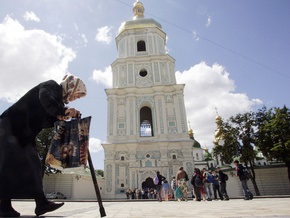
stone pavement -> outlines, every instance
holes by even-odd
[[[271,217],[280,218],[290,218],[290,198],[256,198],[250,201],[246,201],[242,199],[232,199],[229,201],[209,201],[195,202],[191,200],[187,202],[174,202],[176,201],[163,202],[138,200],[124,201],[104,201],[103,205],[105,209],[107,217],[122,218],[137,218],[180,217],[209,218],[234,218],[242,217],[267,218]],[[40,217],[56,217],[95,218],[100,217],[98,202],[94,201],[84,201],[80,202],[72,201],[66,201],[63,207],[56,211],[48,213]],[[13,203],[14,208],[21,213],[21,217],[26,218],[35,217],[34,213],[35,205],[34,201],[20,201],[15,200]]]

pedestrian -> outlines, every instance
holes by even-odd
[[[226,175],[224,172],[219,168],[221,167],[217,167],[216,169],[217,175],[218,173],[219,185],[219,189],[222,195],[224,200],[229,200],[229,195],[228,197],[226,186],[226,182],[228,179],[227,173]]]
[[[165,202],[166,201],[168,201],[170,189],[170,186],[167,180],[165,180],[167,179],[163,180],[162,185],[162,189]]]
[[[194,172],[191,180],[191,183],[193,186],[195,198],[194,200],[197,201],[201,201],[201,190],[203,187],[203,179],[202,174],[199,168],[194,168]]]
[[[183,168],[184,167],[180,167],[179,170],[176,175],[177,186],[181,191],[183,196],[181,200],[179,197],[178,201],[183,200],[187,201],[188,199],[188,188],[187,181],[189,180],[188,177],[187,173],[186,172]]]
[[[157,173],[154,179],[154,183],[156,186],[156,199],[160,202],[162,202],[162,198],[161,194],[162,188],[162,181],[166,179],[165,177],[161,175],[159,171],[157,171]],[[157,181],[158,179],[158,183]]]
[[[203,177],[204,187],[204,191],[206,198],[207,201],[211,201],[212,199],[212,177],[211,173],[208,172],[206,168],[203,168]]]
[[[217,195],[218,193],[220,200],[223,200],[223,197],[219,189],[219,183],[218,176],[215,170],[213,172],[212,170],[213,182],[213,186],[214,200],[218,200]]]
[[[172,198],[176,198],[176,179],[174,175],[172,178],[171,184]]]
[[[35,199],[36,204],[35,213],[38,216],[55,210],[61,207],[64,203],[56,203],[48,201],[45,196],[43,189],[41,165],[36,147],[35,139],[39,132],[44,128],[53,127],[55,122],[59,120],[64,120],[80,116],[80,112],[74,108],[69,108],[64,105],[86,95],[86,87],[82,80],[72,75],[65,77],[60,84],[52,80],[40,83],[29,91],[15,103],[3,112],[0,116],[0,212],[0,217],[19,217],[20,213],[13,209],[10,199]]]
[[[249,189],[247,185],[248,175],[247,177],[247,172],[246,168],[241,165],[238,160],[235,160],[234,163],[236,167],[236,174],[239,178],[240,179],[243,191],[245,197],[243,198],[246,200],[251,200],[253,199],[253,195]]]

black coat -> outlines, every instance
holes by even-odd
[[[62,100],[62,88],[59,84],[52,80],[49,80],[38,85],[30,90],[14,104],[5,111],[4,111],[0,117],[0,199],[9,198],[35,198],[43,196],[43,192],[40,161],[38,155],[35,145],[35,139],[39,132],[44,128],[53,127],[57,115],[64,115],[66,108]]]

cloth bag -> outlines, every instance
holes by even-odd
[[[175,192],[176,197],[175,195],[176,199],[184,197],[183,196],[183,194],[180,188],[178,187],[176,187],[176,194]]]
[[[62,171],[64,173],[76,173],[82,171],[86,168],[87,164],[88,156],[89,134],[90,125],[91,117],[87,117],[80,119],[72,119],[69,121],[57,121],[55,124],[55,133],[51,142],[46,158],[45,163],[51,167],[55,168]]]

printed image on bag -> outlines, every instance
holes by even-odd
[[[73,119],[70,121],[57,121],[55,124],[55,135],[54,135],[45,160],[46,164],[63,172],[68,171],[77,171],[77,168],[82,169],[86,168],[88,157],[89,129],[90,125],[91,117],[87,117],[80,119]]]

